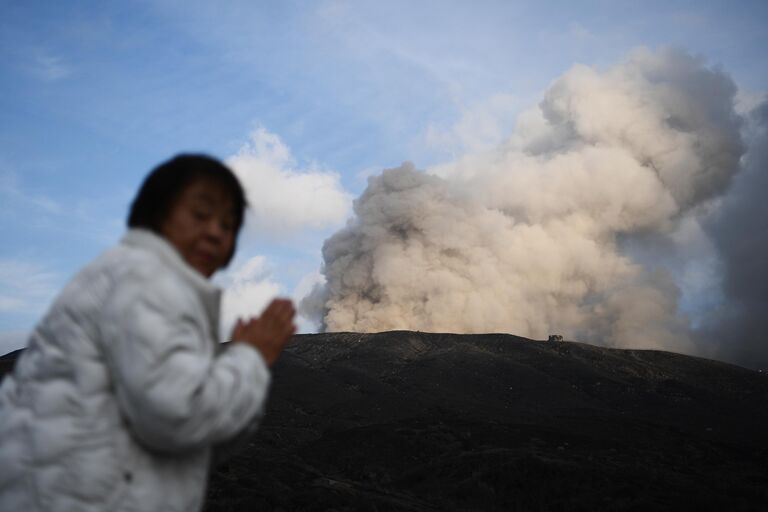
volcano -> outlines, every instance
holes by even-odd
[[[296,335],[273,369],[273,386],[262,427],[246,447],[213,471],[205,512],[252,510],[420,511],[473,510],[764,510],[768,503],[768,376],[764,373],[710,360],[661,351],[613,349],[566,341],[537,341],[504,334],[467,335],[397,331],[372,334],[340,333]]]

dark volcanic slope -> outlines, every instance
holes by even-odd
[[[605,349],[577,343],[538,342],[507,335],[464,335],[390,332],[366,335],[347,333],[296,336],[274,370],[273,391],[263,427],[248,448],[214,473],[205,512],[265,510],[765,510],[768,503],[768,378],[764,374],[717,362],[662,352]]]
[[[392,332],[366,335],[346,333],[297,336],[276,367],[273,392],[264,425],[249,449],[215,474],[206,512],[235,510],[399,510],[765,510],[768,505],[768,378],[763,374],[722,363],[663,352],[614,350],[576,343],[537,342],[509,335],[463,335]]]

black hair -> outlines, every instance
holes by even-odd
[[[247,205],[245,194],[241,184],[233,172],[221,162],[209,156],[200,154],[180,154],[154,168],[145,179],[131,205],[127,223],[130,228],[142,227],[161,235],[161,227],[172,207],[183,190],[193,182],[200,179],[214,181],[227,193],[233,202],[235,213],[235,242],[243,222],[245,209]],[[228,264],[235,250],[235,244],[227,260]]]

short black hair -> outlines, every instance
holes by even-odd
[[[183,190],[192,183],[200,179],[213,181],[226,191],[233,202],[235,213],[235,242],[243,221],[247,201],[243,187],[231,169],[215,158],[202,154],[180,154],[154,168],[145,179],[131,205],[127,223],[129,228],[145,228],[161,235],[161,227],[172,207]],[[231,260],[235,250],[235,245],[226,263]]]

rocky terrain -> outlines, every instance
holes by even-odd
[[[297,335],[274,369],[273,389],[263,427],[247,447],[213,472],[205,512],[257,510],[413,511],[480,510],[768,510],[768,375],[723,363],[665,352],[609,349],[571,342],[535,341],[503,334],[473,335],[435,334],[401,331],[372,334],[340,333]],[[5,368],[11,356],[0,361]]]

